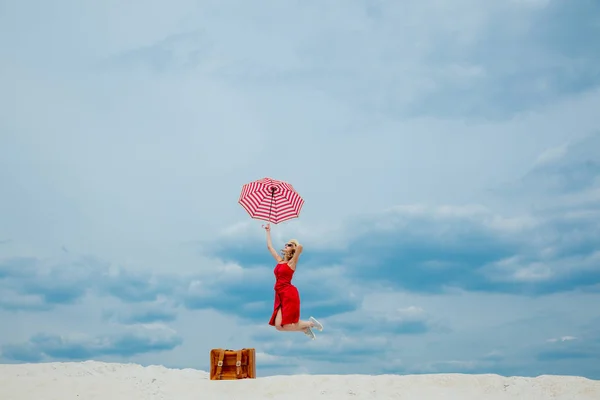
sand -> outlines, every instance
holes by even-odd
[[[534,378],[516,377],[504,377],[496,375],[441,374],[419,375],[306,375],[262,377],[252,380],[228,381],[210,381],[207,372],[190,369],[170,369],[160,366],[143,367],[136,364],[124,364],[88,361],[77,363],[0,364],[0,400],[67,400],[74,399],[83,400],[102,399],[109,400],[168,399],[178,400],[195,399],[283,399],[391,399],[418,400],[437,399],[470,400],[518,399],[531,400],[547,399],[560,400],[600,400],[600,381],[568,376],[542,376]]]

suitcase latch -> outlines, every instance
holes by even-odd
[[[236,367],[240,367],[241,365],[241,361],[237,361],[236,363]]]
[[[217,365],[220,367],[224,366],[223,365],[223,361],[218,361]]]

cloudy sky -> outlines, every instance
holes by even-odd
[[[257,348],[259,374],[330,373],[412,373],[457,372],[514,375],[566,374],[600,378],[600,108],[600,5],[595,0],[418,1],[270,1],[258,4],[240,0],[115,1],[0,1],[0,363],[98,360],[208,369],[210,348]],[[301,333],[278,332],[267,325],[273,305],[274,262],[266,248],[260,221],[252,220],[237,202],[242,184],[266,176],[291,182],[305,200],[301,218],[272,227],[277,247],[293,236],[306,246],[294,280],[301,293],[303,320],[313,315],[326,325],[313,342]]]

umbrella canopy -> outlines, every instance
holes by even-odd
[[[304,201],[301,196],[297,193],[291,184],[270,178],[264,178],[243,185],[238,203],[245,209],[252,218],[263,220],[276,224],[299,216]]]

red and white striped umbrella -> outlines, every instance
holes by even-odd
[[[269,178],[264,178],[243,185],[238,203],[247,211],[252,218],[268,221],[275,224],[294,218],[298,218],[304,202],[302,198],[295,190],[291,184],[281,181]]]

